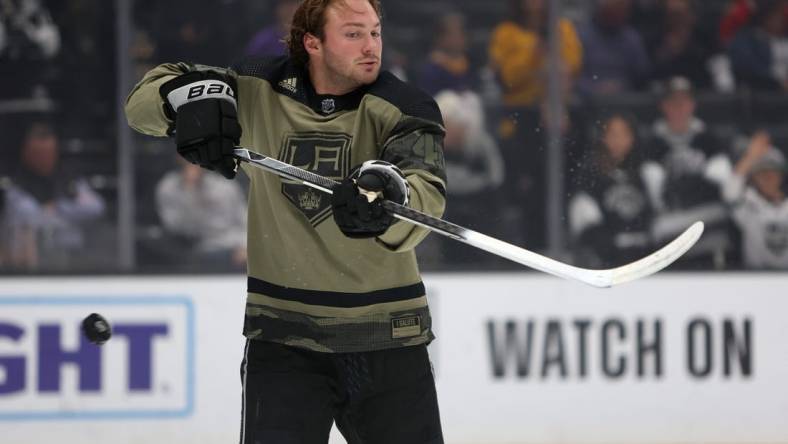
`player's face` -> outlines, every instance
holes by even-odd
[[[321,47],[323,65],[331,81],[350,90],[374,82],[378,77],[381,64],[382,44],[380,19],[371,4],[366,0],[347,0],[343,2],[335,2],[326,11],[326,21],[324,29],[324,37]]]

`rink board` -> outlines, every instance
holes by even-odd
[[[533,273],[521,274],[441,274],[424,276],[432,307],[437,339],[430,347],[438,383],[444,431],[447,443],[760,443],[788,442],[788,294],[788,274],[664,274],[614,289],[598,290]],[[237,442],[240,407],[239,365],[243,346],[241,333],[245,277],[180,277],[0,279],[0,435],[3,443],[214,443]],[[119,330],[111,341],[99,349],[80,341],[78,321],[89,312],[102,312]]]

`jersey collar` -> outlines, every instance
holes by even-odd
[[[284,71],[282,78],[276,84],[280,92],[294,99],[307,106],[319,115],[328,116],[344,111],[357,109],[363,97],[369,89],[368,85],[363,86],[349,93],[342,95],[318,94],[313,87],[306,68],[301,68],[292,63]]]

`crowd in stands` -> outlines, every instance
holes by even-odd
[[[35,120],[23,129],[19,147],[19,162],[8,184],[4,187],[2,232],[3,238],[3,264],[11,270],[25,271],[32,270],[67,271],[73,268],[71,260],[84,252],[90,224],[104,215],[106,205],[103,198],[91,188],[85,178],[73,175],[74,171],[63,167],[60,158],[59,139],[51,124],[42,120]]]
[[[698,219],[708,228],[700,243],[675,267],[689,269],[788,269],[788,203],[785,180],[788,139],[788,0],[565,0],[557,26],[557,66],[551,66],[550,0],[403,1],[384,2],[385,68],[434,96],[445,119],[449,220],[536,251],[546,250],[550,222],[547,218],[549,128],[557,128],[564,156],[564,227],[570,261],[585,267],[605,267],[624,263],[656,249]],[[0,3],[0,76],[0,129],[20,136],[4,138],[0,161],[0,271],[60,271],[81,258],[96,224],[113,225],[115,205],[117,86],[114,13],[111,3],[98,0],[7,0]],[[135,136],[139,166],[136,174],[138,270],[196,270],[206,263],[226,265],[227,272],[244,270],[245,186],[174,160],[171,142]],[[182,60],[225,67],[242,57],[286,54],[282,38],[299,0],[212,0],[203,2],[135,0],[131,52],[135,80],[157,63]],[[433,235],[420,248],[426,269],[499,269],[510,265],[490,255]],[[550,116],[556,101],[547,91],[558,91],[561,116]],[[192,190],[188,198],[171,199],[173,189]]]
[[[217,174],[210,173],[196,165],[189,163],[178,156],[176,160],[181,168],[166,173],[157,184],[155,189],[156,209],[166,236],[155,244],[154,248],[172,264],[178,264],[187,268],[209,265],[217,270],[234,271],[244,271],[246,264],[246,199],[238,182],[227,180]]]
[[[116,158],[115,145],[115,67],[113,6],[111,2],[82,1],[7,0],[0,2],[0,130],[3,146],[0,150],[0,191],[4,202],[0,226],[0,272],[20,273],[44,271],[63,273],[110,269],[114,267],[114,221],[110,212],[114,210]]]

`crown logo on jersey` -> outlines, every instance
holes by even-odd
[[[288,90],[293,93],[297,93],[297,78],[293,77],[293,78],[286,79],[279,82],[278,85],[284,89]]]
[[[318,194],[310,189],[308,189],[304,192],[299,194],[298,198],[300,207],[304,210],[311,211],[315,210],[319,208],[321,203],[322,197]]]
[[[335,104],[335,100],[333,99],[324,99],[321,104],[321,108],[323,113],[328,114],[332,113],[335,109],[336,105]]]

